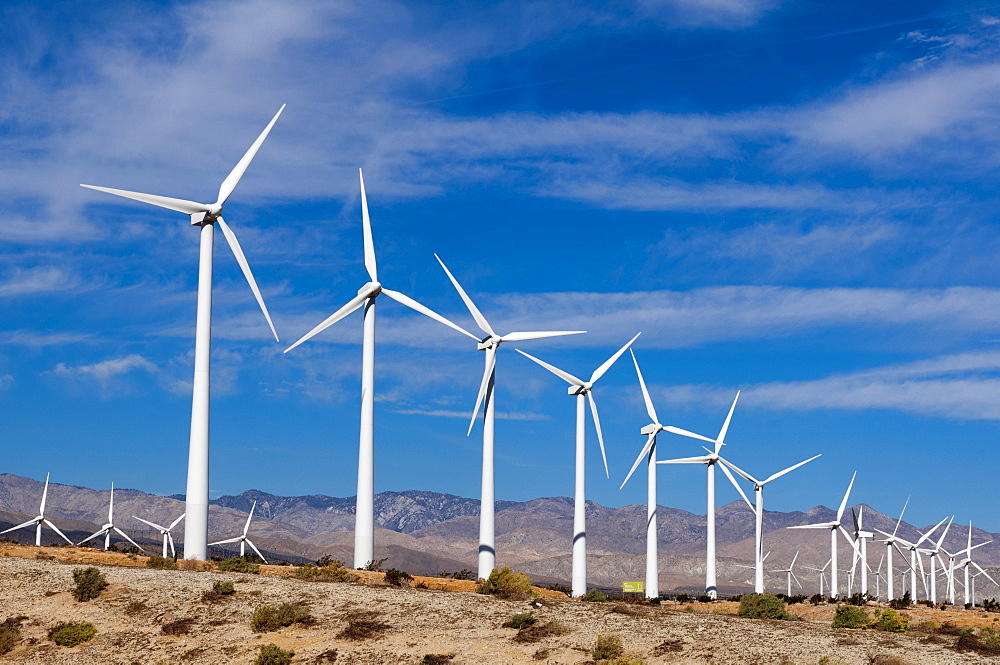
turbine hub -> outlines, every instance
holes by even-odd
[[[382,285],[376,281],[366,283],[358,292],[358,296],[364,293],[368,293],[368,297],[376,297],[381,293],[382,289]]]
[[[478,345],[478,350],[486,350],[490,348],[494,348],[500,344],[502,340],[501,336],[494,335],[483,338]]]
[[[652,434],[660,431],[663,427],[658,423],[653,423],[643,427],[640,431],[641,434],[646,435]]]

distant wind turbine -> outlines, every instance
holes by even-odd
[[[183,513],[167,527],[165,527],[138,517],[133,515],[133,518],[157,530],[163,538],[163,543],[162,556],[166,559],[168,544],[169,545],[171,556],[175,556],[176,553],[173,539],[170,532],[175,527],[184,519],[185,515]]]
[[[589,402],[599,442],[606,474],[609,478],[606,455],[596,402],[592,393],[593,386],[634,342],[641,333],[640,332],[595,370],[587,382],[517,349],[519,353],[535,362],[570,384],[568,394],[576,396],[576,441],[574,511],[574,521],[572,549],[571,597],[580,597],[587,593],[586,524],[586,499],[585,495],[586,481],[586,451],[585,442],[586,434],[585,419],[586,411],[585,402]]]
[[[783,569],[772,571],[780,573],[782,572],[786,573],[787,585],[787,590],[786,594],[789,598],[792,594],[792,584],[793,578],[800,589],[802,586],[798,579],[793,572],[794,565],[797,559],[799,553],[797,550],[788,569]]]
[[[142,548],[123,531],[114,525],[113,515],[114,497],[114,485],[112,482],[111,487],[109,503],[108,520],[101,528],[100,530],[82,540],[77,546],[103,535],[104,537],[104,550],[107,551],[110,546],[111,531],[114,531],[142,552]]]
[[[262,561],[267,565],[267,561],[254,544],[248,537],[248,532],[256,504],[254,500],[243,531],[241,535],[233,538],[209,543],[210,546],[220,545],[239,542],[240,546],[240,556],[245,557],[245,546],[249,545]]]
[[[887,567],[888,573],[886,577],[887,600],[891,601],[895,598],[892,573],[893,569],[893,558],[892,553],[893,549],[897,550],[902,557],[903,555],[896,544],[897,540],[896,535],[901,524],[910,497],[908,497],[902,509],[893,532],[889,534],[876,529],[880,533],[882,533],[888,537],[880,541],[886,544],[886,551]]]
[[[894,542],[898,542],[905,546],[910,552],[910,561],[909,565],[910,579],[910,590],[912,599],[917,601],[917,567],[923,574],[923,563],[919,556],[920,549],[919,546],[928,538],[933,534],[935,530],[942,525],[947,518],[943,518],[940,522],[925,533],[921,535],[917,541],[912,543],[898,536],[894,536]],[[887,536],[891,536],[886,532],[876,529],[880,533]],[[928,595],[925,582],[925,596]],[[900,519],[902,519],[902,513]]]
[[[788,527],[786,528],[795,529],[830,529],[830,533],[831,559],[833,563],[831,567],[830,586],[830,597],[834,598],[838,597],[838,573],[837,542],[837,531],[840,530],[847,536],[846,530],[843,529],[841,522],[857,472],[855,472],[845,493],[834,520],[829,522]]]
[[[35,544],[39,547],[42,545],[41,538],[43,524],[47,525],[69,544],[74,545],[51,521],[44,516],[49,480],[49,474],[47,473],[38,515],[30,520],[0,532],[0,534],[4,534],[27,527],[34,526],[36,533]]]
[[[192,410],[186,497],[186,513],[184,553],[186,559],[207,560],[209,452],[210,365],[214,226],[219,225],[260,307],[276,341],[278,337],[263,299],[237,238],[221,216],[223,206],[233,192],[285,107],[283,104],[271,121],[221,184],[216,202],[208,204],[130,191],[87,185],[80,186],[188,214],[192,225],[201,227]]]

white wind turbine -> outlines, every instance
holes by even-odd
[[[885,561],[885,554],[883,554],[877,567],[874,571],[876,584],[876,592],[875,597],[877,601],[881,601],[881,583],[882,568]],[[888,577],[891,578],[891,571]]]
[[[754,513],[755,517],[755,593],[764,593],[764,575],[762,554],[763,550],[762,539],[762,522],[764,510],[763,489],[766,484],[792,471],[817,458],[822,455],[816,455],[772,475],[762,481],[755,478],[745,471],[736,466],[727,460],[722,459],[723,464],[722,468],[731,482]],[[755,504],[751,504],[746,495],[726,467],[730,468],[745,479],[754,484]]]
[[[245,546],[249,545],[262,561],[267,565],[267,561],[264,557],[248,537],[248,532],[257,501],[254,501],[246,522],[242,535],[232,538],[214,542],[208,544],[211,546],[233,543],[240,543],[240,556],[245,557]]]
[[[606,474],[609,478],[606,455],[597,407],[592,392],[594,383],[601,378],[638,337],[640,332],[594,371],[588,381],[584,381],[516,348],[516,350],[570,384],[568,394],[576,396],[576,428],[574,518],[572,553],[571,595],[576,598],[585,595],[587,591],[586,525],[586,500],[585,496],[586,480],[585,465],[586,451],[585,402],[589,401]]]
[[[974,575],[973,578],[980,574],[985,574],[987,578],[996,583],[991,576],[976,563],[971,558],[971,551],[981,546],[991,543],[991,540],[972,546],[972,522],[970,521],[967,546],[964,550],[966,558],[960,561],[958,566],[963,568],[964,574],[964,604],[974,603],[974,584],[970,587],[970,581],[969,565],[973,566],[977,568],[979,572]],[[973,592],[972,600],[970,602],[970,588]]]
[[[887,569],[889,572],[886,577],[887,591],[887,600],[892,601],[895,597],[893,583],[893,559],[892,552],[894,548],[898,550],[896,535],[901,524],[910,497],[908,497],[902,509],[895,528],[891,534],[875,529],[888,537],[880,541],[886,544],[886,549]],[[903,556],[901,551],[898,552]]]
[[[656,438],[660,430],[704,440],[714,443],[712,439],[672,426],[661,425],[658,419],[634,353],[630,350],[636,370],[648,414],[652,422],[641,429],[640,433],[647,436],[647,440],[631,469],[620,487],[622,489],[636,470],[643,458],[647,459],[647,496],[645,593],[647,598],[659,597],[658,583],[657,538]]]
[[[123,531],[113,524],[114,485],[112,482],[109,502],[108,521],[98,531],[84,539],[76,545],[79,546],[86,542],[103,535],[104,537],[104,550],[107,551],[110,546],[111,531],[114,531],[141,551],[143,549]]]
[[[854,550],[854,558],[852,562],[851,574],[853,579],[854,572],[859,559],[861,563],[861,586],[860,591],[863,595],[868,593],[868,572],[870,568],[867,557],[867,540],[874,538],[874,533],[863,530],[863,505],[858,514],[852,507],[853,526],[854,528],[852,534],[844,533],[848,540]]]
[[[912,543],[898,536],[892,535],[893,541],[903,544],[910,551],[909,573],[910,571],[910,589],[912,600],[917,601],[917,570],[918,564],[922,575],[923,571],[923,566],[922,559],[919,558],[919,547],[921,543],[933,534],[936,529],[946,520],[942,519],[939,523],[925,533],[921,535],[917,541]],[[887,532],[875,529],[884,535],[891,536]],[[925,582],[925,596],[927,590]],[[902,513],[900,519],[902,519]]]
[[[485,369],[467,435],[471,434],[481,404],[484,404],[483,429],[483,450],[479,542],[477,576],[486,579],[495,567],[496,556],[495,547],[495,485],[494,462],[495,402],[494,392],[496,356],[499,345],[504,342],[528,340],[574,334],[581,334],[586,331],[554,331],[512,332],[502,336],[497,334],[441,259],[434,254],[479,327],[487,335],[481,340],[453,324],[449,325],[477,341],[477,349],[485,352]]]
[[[937,542],[930,548],[920,551],[928,555],[929,561],[929,568],[930,590],[929,594],[931,602],[936,604],[937,598],[937,581],[935,568],[937,559],[939,559],[942,548],[942,544],[953,521],[953,516],[949,521]],[[942,561],[942,572],[944,570]]]
[[[832,560],[828,559],[824,566],[820,568],[806,566],[807,569],[812,570],[819,573],[819,593],[821,596],[823,595],[825,578],[825,572],[827,567],[830,566]]]
[[[186,500],[186,513],[184,558],[202,560],[207,558],[209,451],[210,370],[213,254],[215,224],[219,225],[277,341],[278,337],[258,287],[236,236],[221,216],[223,207],[234,190],[285,107],[283,104],[271,121],[221,184],[216,202],[208,204],[130,191],[86,185],[81,186],[188,214],[192,225],[201,226],[192,409]]]
[[[715,466],[721,459],[719,454],[723,445],[740,393],[738,391],[718,436],[715,440],[713,449],[704,448],[709,455],[658,461],[659,464],[705,464],[707,468],[707,474],[706,553],[706,595],[712,598],[717,598],[715,499]],[[722,468],[729,475],[728,471]]]
[[[363,230],[364,262],[370,281],[363,285],[355,297],[285,350],[285,354],[363,306],[363,326],[361,403],[354,550],[354,568],[363,568],[374,559],[374,381],[376,300],[379,295],[384,295],[478,341],[476,337],[404,294],[384,287],[378,280],[376,259],[363,175],[359,168]]]
[[[165,527],[138,517],[133,515],[133,518],[157,530],[163,538],[162,555],[165,559],[167,556],[167,549],[169,545],[171,556],[175,556],[175,548],[173,539],[170,532],[175,527],[184,519],[185,515],[183,513],[167,527]]]
[[[857,472],[855,472],[846,491],[836,515],[836,519],[830,522],[786,527],[792,529],[830,529],[831,559],[833,563],[831,567],[830,588],[830,598],[838,598],[837,538],[837,531],[840,530],[847,536],[846,530],[843,529],[841,522]]]
[[[789,598],[792,594],[792,580],[794,579],[799,588],[803,588],[798,579],[794,574],[793,570],[795,562],[799,553],[797,550],[788,569],[782,569],[774,571],[779,573],[782,572],[786,573],[787,583],[787,590],[786,594]]]
[[[38,515],[30,520],[0,532],[0,534],[3,534],[31,526],[35,526],[35,543],[39,548],[41,544],[42,525],[44,524],[48,526],[60,536],[69,544],[74,545],[51,521],[44,516],[49,480],[49,474],[47,473]]]

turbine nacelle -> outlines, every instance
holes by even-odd
[[[497,347],[503,340],[502,336],[494,335],[489,335],[481,340],[477,345],[477,349],[483,351]]]
[[[380,282],[376,281],[372,281],[367,283],[358,290],[359,297],[363,294],[369,298],[373,298],[379,295],[382,291],[382,286]]]
[[[647,436],[656,433],[663,430],[663,426],[658,423],[654,423],[645,426],[641,428],[640,433]]]
[[[584,385],[577,386],[573,385],[569,386],[567,390],[569,395],[576,395],[585,394],[591,391],[593,387],[593,383],[589,381],[582,384]]]

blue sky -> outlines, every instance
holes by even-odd
[[[939,2],[809,2],[746,0],[490,3],[260,1],[6,3],[0,13],[0,152],[0,445],[4,471],[77,485],[133,487],[161,494],[184,492],[189,422],[198,238],[184,216],[81,189],[82,182],[211,202],[218,185],[281,104],[288,107],[225,209],[270,307],[282,344],[275,343],[222,238],[216,247],[211,486],[216,495],[254,488],[279,494],[355,494],[361,317],[355,314],[287,355],[282,350],[345,302],[365,283],[356,168],[365,172],[381,280],[473,330],[474,324],[432,256],[439,253],[498,330],[585,329],[586,336],[523,343],[524,351],[584,376],[640,329],[636,350],[662,421],[714,436],[737,389],[743,390],[724,453],[749,472],[765,475],[819,452],[824,456],[772,486],[767,507],[786,511],[836,503],[856,468],[855,499],[894,514],[912,492],[908,517],[925,525],[949,514],[1000,531],[986,488],[996,479],[1000,383],[997,187],[1000,156],[1000,5]],[[379,303],[376,379],[376,490],[425,489],[478,497],[481,435],[464,436],[483,364],[467,339],[384,298]],[[498,358],[497,497],[517,500],[572,493],[573,403],[562,382],[516,354],[508,343]],[[617,489],[644,441],[637,431],[647,420],[631,364],[621,361],[597,386],[612,478],[605,480],[591,429],[588,498],[612,506],[645,501],[643,479]],[[704,474],[699,468],[660,468],[661,503],[704,513]],[[692,442],[663,436],[660,457],[699,454]],[[720,483],[720,504],[737,496]]]

